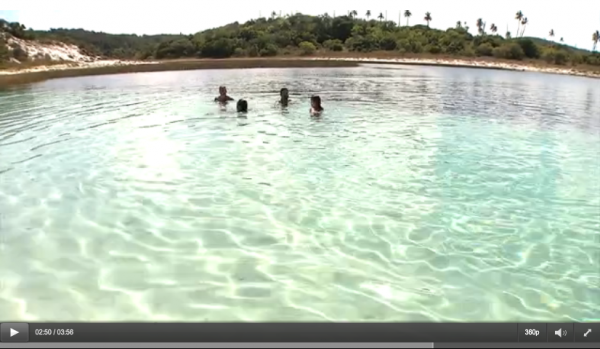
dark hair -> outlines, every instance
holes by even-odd
[[[315,103],[318,107],[319,110],[323,110],[323,109],[321,105],[321,100],[320,96],[312,96],[311,99],[311,103]]]
[[[242,99],[239,99],[237,103],[237,111],[240,112],[247,112],[248,108],[248,104],[246,100]]]
[[[288,92],[289,94],[289,90],[286,88],[282,88],[280,91],[280,95],[283,95],[284,92]]]

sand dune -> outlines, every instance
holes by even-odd
[[[26,53],[29,60],[34,61],[53,62],[51,64],[28,67],[23,66],[22,68],[17,65],[12,69],[0,70],[0,75],[10,75],[45,71],[101,67],[119,65],[150,64],[155,62],[129,61],[106,59],[95,56],[91,56],[85,53],[76,45],[68,44],[62,42],[42,43],[38,41],[24,40],[5,34],[9,50],[14,50],[14,47],[18,47]],[[13,58],[12,63],[20,64],[20,62]]]

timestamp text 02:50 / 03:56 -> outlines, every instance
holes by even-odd
[[[74,330],[72,329],[62,329],[58,328],[60,329],[35,329],[34,334],[36,336],[73,336],[74,334]]]

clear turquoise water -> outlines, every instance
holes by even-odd
[[[600,318],[600,86],[597,80],[529,73],[381,65],[342,69],[273,69],[150,73],[54,80],[0,93],[0,321],[133,321],[137,320],[222,321],[577,321]],[[232,107],[221,111],[212,101],[220,84],[228,85],[232,97],[249,99],[251,111],[246,119],[237,118]],[[321,94],[326,112],[321,120],[308,117],[308,96]],[[275,105],[279,88],[290,87],[294,103],[285,111]]]

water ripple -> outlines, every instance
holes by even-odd
[[[5,165],[0,170],[0,210],[2,214],[0,248],[0,267],[0,313],[3,321],[435,321],[587,321],[600,314],[600,197],[600,140],[599,88],[589,79],[513,72],[381,65],[349,69],[276,69],[150,73],[54,80],[4,92],[0,97],[0,157]],[[233,103],[221,109],[211,101],[220,85],[227,85],[233,97],[249,100],[250,113],[239,118]],[[322,118],[309,118],[309,96],[320,94],[326,110]],[[283,110],[276,105],[278,90],[285,86],[291,90],[292,104]]]

